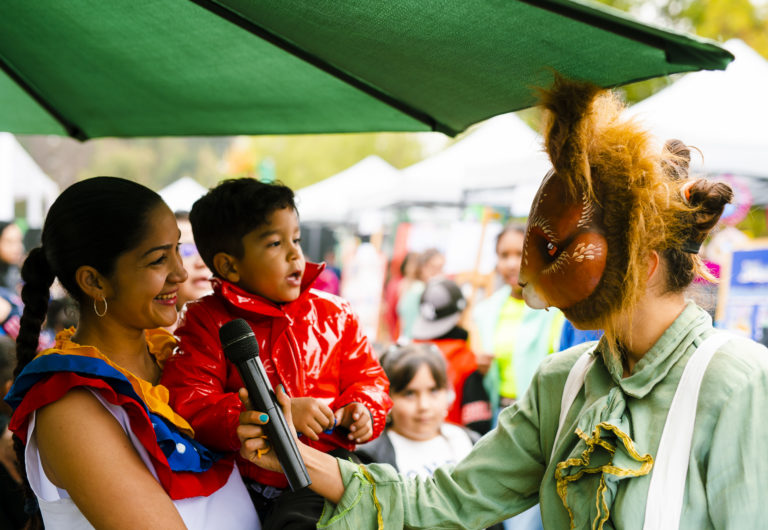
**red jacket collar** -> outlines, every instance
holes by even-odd
[[[222,297],[235,306],[249,312],[271,316],[281,316],[293,306],[305,298],[311,286],[325,267],[325,263],[317,263],[306,262],[303,275],[300,294],[296,300],[282,304],[278,304],[261,296],[246,291],[235,284],[226,280],[216,277],[211,280],[214,292]]]

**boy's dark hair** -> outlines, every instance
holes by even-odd
[[[201,257],[210,270],[218,276],[213,261],[214,256],[221,251],[241,259],[244,252],[241,240],[245,235],[267,222],[268,218],[274,211],[289,207],[296,211],[293,190],[279,183],[267,184],[252,178],[225,179],[195,202],[190,212],[189,217],[195,242]]]

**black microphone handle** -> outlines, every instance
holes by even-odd
[[[311,484],[310,478],[290,429],[286,421],[275,394],[258,357],[253,357],[243,362],[236,363],[237,367],[249,396],[253,409],[268,414],[270,420],[262,427],[266,432],[271,446],[276,453],[292,491],[301,489]]]

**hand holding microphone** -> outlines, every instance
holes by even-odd
[[[273,390],[258,356],[259,352],[258,344],[248,323],[241,318],[230,322],[221,327],[219,334],[225,356],[236,365],[243,381],[253,408],[269,418],[256,418],[267,436],[270,445],[274,450],[293,492],[309,485],[311,481],[296,443],[295,435],[286,421],[279,401]],[[255,445],[249,439],[259,428],[252,425],[241,425],[238,429],[238,436],[247,444]],[[280,400],[290,409],[289,398],[283,393]],[[248,411],[245,416],[258,415],[252,411]]]

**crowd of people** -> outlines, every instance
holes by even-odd
[[[444,274],[445,257],[437,248],[405,255],[383,294],[391,345],[373,345],[351,304],[337,295],[339,271],[305,260],[293,190],[247,177],[222,181],[185,212],[172,212],[155,191],[115,176],[87,179],[65,189],[48,211],[39,245],[24,254],[19,226],[0,223],[0,380],[7,405],[1,409],[0,522],[3,528],[472,528],[757,528],[762,521],[759,498],[767,475],[761,442],[767,433],[759,417],[768,397],[768,357],[758,344],[714,330],[710,316],[685,296],[695,278],[712,278],[697,252],[733,195],[727,185],[687,177],[687,147],[676,141],[659,148],[639,125],[624,118],[617,97],[590,85],[560,80],[542,97],[547,116],[546,147],[553,166],[535,197],[527,224],[506,224],[495,242],[499,288],[472,306],[461,286]],[[251,407],[238,372],[224,354],[218,329],[239,317],[252,328],[263,365],[313,482],[308,489],[291,491],[264,427],[270,416]]]

